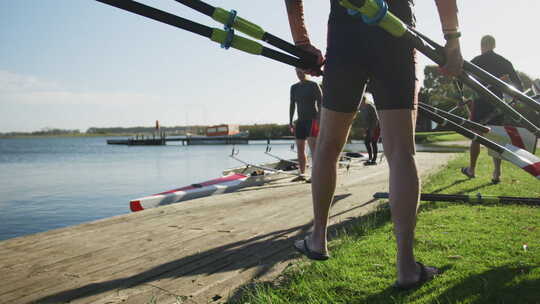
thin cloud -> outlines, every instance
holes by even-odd
[[[89,105],[124,105],[128,106],[153,103],[162,99],[158,96],[131,92],[78,92],[67,89],[60,84],[33,76],[19,74],[4,70],[0,70],[0,102],[22,105],[41,105],[45,104],[58,105],[68,104]]]

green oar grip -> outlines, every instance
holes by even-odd
[[[239,31],[256,39],[262,40],[263,36],[265,32],[261,27],[249,21],[237,16],[234,21],[232,28],[233,28]],[[225,25],[229,20],[230,16],[230,12],[218,7],[216,7],[212,16],[213,19]]]
[[[399,37],[403,36],[407,29],[407,25],[394,15],[389,11],[377,25],[384,29],[395,37]],[[352,3],[348,0],[340,0],[340,4],[344,7],[349,9],[358,11],[362,14],[370,18],[374,18],[379,12],[380,8],[378,4],[373,0],[364,0],[363,6],[357,6]]]
[[[237,35],[234,35],[232,40],[231,47],[251,54],[258,55],[262,53],[263,46],[257,42],[251,40]],[[217,28],[212,28],[212,34],[210,38],[213,41],[223,44],[226,40],[228,32]]]

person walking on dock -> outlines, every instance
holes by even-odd
[[[418,84],[416,74],[416,52],[406,40],[396,39],[379,28],[367,25],[340,5],[339,0],[330,0],[331,10],[328,23],[327,49],[323,85],[323,98],[319,133],[312,172],[312,182],[314,217],[311,235],[294,243],[296,249],[311,259],[324,260],[329,258],[327,247],[327,229],[329,212],[336,186],[337,162],[349,133],[351,124],[365,88],[368,78],[373,83],[373,93],[381,122],[384,152],[390,166],[390,203],[397,244],[397,278],[396,287],[407,289],[415,287],[432,278],[440,271],[434,267],[425,266],[416,261],[413,250],[414,234],[418,204],[420,183],[414,156],[415,152],[414,136],[416,117]],[[456,0],[436,0],[443,31],[447,42],[444,50],[446,61],[445,69],[449,75],[456,76],[462,72],[463,61],[460,49]],[[322,52],[311,44],[305,24],[302,0],[285,0],[292,36],[296,44],[318,56],[322,64]],[[411,0],[388,0],[389,11],[411,26],[415,26]]]
[[[315,152],[316,138],[319,131],[319,125],[318,121],[320,108],[322,97],[321,89],[317,83],[309,80],[307,75],[302,71],[296,68],[296,72],[299,82],[292,85],[290,89],[290,99],[289,126],[290,130],[294,135],[296,140],[297,152],[300,173],[301,175],[294,180],[306,180],[305,173],[307,161],[306,153],[305,149],[307,141],[313,159]],[[296,107],[297,109],[297,121],[293,126],[293,119]]]
[[[481,54],[473,59],[472,62],[489,73],[505,81],[510,81],[518,90],[523,91],[521,81],[510,61],[498,54],[494,52],[496,46],[496,42],[494,37],[490,35],[485,35],[481,40]],[[471,115],[471,120],[483,124],[495,126],[499,126],[504,124],[504,114],[497,111],[496,107],[482,97],[473,101]],[[460,172],[469,178],[474,178],[476,166],[480,151],[480,144],[473,140],[470,146],[470,162],[469,167],[463,167]],[[497,157],[493,157],[494,168],[492,178],[492,183],[497,185],[500,181],[501,171],[501,159]],[[491,87],[491,91],[500,98],[502,99],[503,95],[501,91]]]
[[[369,158],[363,165],[377,165],[378,146],[378,142],[380,137],[380,131],[379,120],[376,108],[374,104],[372,94],[366,92],[364,95],[360,104],[359,112],[361,121],[365,128],[365,134],[364,141]]]

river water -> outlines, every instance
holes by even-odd
[[[183,146],[179,144],[170,144],[166,146],[130,146],[107,145],[104,137],[49,137],[45,138],[16,138],[0,139],[0,240],[12,238],[118,215],[129,213],[129,200],[219,177],[224,169],[243,165],[229,157],[233,146],[225,145],[199,146]],[[239,146],[239,158],[253,163],[270,162],[276,160],[265,154],[266,142],[261,141]],[[295,158],[295,153],[290,150],[292,141],[272,142],[272,153],[283,158]],[[363,144],[353,144],[350,149],[357,151],[363,149]]]

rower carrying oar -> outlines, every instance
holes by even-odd
[[[424,107],[420,106],[419,111],[430,119],[440,124],[445,125],[460,134],[472,140],[476,141],[480,144],[497,153],[499,157],[510,162],[524,170],[538,179],[540,179],[540,158],[533,154],[525,150],[509,144],[502,146],[461,126],[431,111]]]
[[[540,198],[526,197],[514,197],[502,196],[482,195],[479,193],[475,195],[444,194],[428,193],[423,193],[419,196],[421,201],[434,201],[457,202],[482,203],[513,203],[522,204],[533,205],[540,206]],[[376,199],[389,199],[389,193],[385,192],[377,192],[372,196]]]
[[[228,12],[222,9],[213,7],[201,1],[178,1],[210,16],[216,20],[224,24],[225,29],[212,28],[175,15],[131,0],[95,0],[103,3],[173,26],[208,38],[213,41],[221,44],[223,48],[227,49],[231,47],[251,54],[263,56],[290,65],[303,69],[307,69],[319,71],[322,63],[314,56],[297,47],[266,32],[259,26],[237,16],[235,11]],[[294,56],[269,48],[263,46],[257,42],[234,34],[234,28],[253,37],[267,42]]]
[[[384,0],[341,0],[340,4],[348,9],[359,13],[369,18],[376,20],[375,24],[381,27],[395,37],[405,39],[411,43],[414,47],[440,66],[444,66],[445,61],[444,48],[417,31],[407,25],[389,11],[385,10],[381,7],[381,3],[384,4]],[[517,122],[521,124],[537,136],[540,136],[540,128],[535,124],[525,118],[518,112],[485,87],[475,78],[471,74],[496,87],[502,91],[517,98],[537,110],[540,109],[540,104],[527,96],[468,61],[464,61],[462,74],[458,76],[459,80],[480,94],[488,101],[508,114]]]

